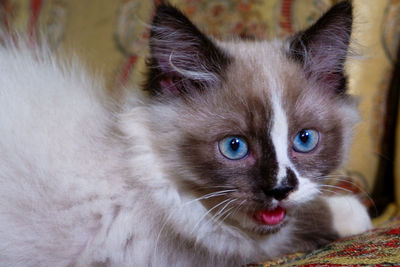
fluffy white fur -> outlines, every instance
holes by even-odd
[[[124,160],[119,143],[112,136],[112,129],[115,119],[109,109],[104,104],[105,97],[101,80],[89,78],[85,70],[76,62],[59,65],[45,50],[30,51],[21,41],[20,48],[0,48],[0,67],[2,74],[0,78],[0,131],[2,137],[0,141],[0,237],[0,266],[66,266],[78,258],[88,243],[98,231],[102,221],[107,220],[107,211],[123,189],[123,180],[121,164]]]
[[[154,145],[150,116],[153,112],[170,113],[175,111],[161,106],[148,106],[147,99],[137,94],[129,97],[125,107],[121,109],[110,101],[104,92],[104,85],[99,77],[93,77],[76,61],[59,63],[45,48],[33,50],[19,42],[19,46],[0,47],[0,234],[0,266],[188,266],[194,263],[200,266],[230,266],[264,259],[280,255],[283,247],[289,245],[291,232],[296,230],[292,221],[277,233],[254,239],[247,233],[231,225],[218,223],[207,219],[208,210],[192,196],[177,188],[172,177],[166,177],[164,170],[169,161],[162,158]],[[342,236],[358,233],[371,227],[364,208],[350,196],[342,199],[327,200],[334,214],[335,226]],[[349,203],[364,216],[360,224],[350,230],[339,224],[342,207],[346,208]]]
[[[368,230],[372,228],[372,225],[369,217],[365,211],[365,207],[355,198],[346,196],[336,196],[325,199],[332,211],[333,217],[333,225],[341,237],[344,237],[357,234]]]

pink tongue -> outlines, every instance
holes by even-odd
[[[258,222],[262,224],[269,225],[274,225],[278,224],[283,221],[283,220],[285,216],[285,209],[279,206],[273,210],[265,210],[259,211],[254,214],[254,219]]]

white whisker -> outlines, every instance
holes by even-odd
[[[348,189],[333,185],[319,185],[319,187],[324,188],[331,188],[340,190],[350,193],[354,193],[354,192]]]
[[[319,188],[320,192],[328,192],[336,195],[340,195],[340,193],[336,191],[332,190],[326,189],[321,188],[320,190]]]
[[[230,190],[225,190],[213,192],[200,197],[189,201],[183,204],[183,206],[186,205],[202,200],[211,198],[226,195],[227,193],[231,193],[237,191],[236,189],[232,189]]]
[[[219,221],[217,225],[218,226],[220,226],[228,217],[232,215],[232,212],[231,211],[236,207],[234,206],[231,207],[225,211],[223,215],[217,218],[218,222]]]
[[[179,210],[176,210],[169,214],[167,218],[164,221],[157,236],[155,244],[155,250],[154,248],[155,253],[156,253],[161,235],[167,224],[169,220],[173,215],[174,214],[185,206],[202,200],[211,198],[225,195],[232,192],[237,191],[236,189],[230,189],[228,190],[223,190],[210,193],[182,204]],[[222,188],[230,188],[232,187],[224,186],[215,186],[215,188],[221,187]],[[211,210],[210,210],[206,212],[206,214],[198,221],[200,222]],[[211,209],[213,209],[217,207],[222,204],[224,203],[222,202],[216,206]]]
[[[203,215],[198,221],[191,232],[192,234],[200,224],[206,217],[208,215],[215,209],[227,202],[231,200],[229,199],[227,199],[217,204],[213,207],[210,209],[205,213]]]
[[[375,203],[374,201],[368,192],[368,191],[358,184],[348,179],[349,176],[347,175],[325,175],[327,176],[323,176],[312,178],[318,181],[329,180],[347,183],[355,187],[360,191],[362,195],[368,199],[372,204],[375,208]],[[355,192],[350,191],[347,189],[340,187],[336,187],[339,189],[349,192],[353,193]],[[326,186],[326,184],[323,185]]]
[[[236,199],[232,199],[232,200],[226,203],[222,208],[218,210],[218,212],[214,214],[214,216],[210,219],[214,220],[214,218],[217,222],[225,212],[224,210],[232,203],[236,201]]]

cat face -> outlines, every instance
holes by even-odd
[[[156,137],[153,142],[164,159],[166,171],[179,189],[198,198],[215,218],[250,231],[261,233],[275,231],[289,220],[296,206],[315,198],[319,192],[317,180],[339,167],[347,153],[352,128],[357,119],[355,102],[346,92],[346,78],[343,72],[343,64],[347,53],[351,29],[351,7],[347,2],[334,7],[309,29],[296,35],[285,41],[233,42],[216,42],[202,34],[183,14],[168,5],[159,7],[155,16],[150,41],[149,76],[145,87],[151,94],[152,127]]]

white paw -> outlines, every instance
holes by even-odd
[[[349,196],[338,196],[326,197],[325,199],[330,209],[332,214],[333,224],[334,229],[337,231],[340,237],[345,237],[362,233],[373,228],[371,221],[366,209],[355,196],[347,195]]]

